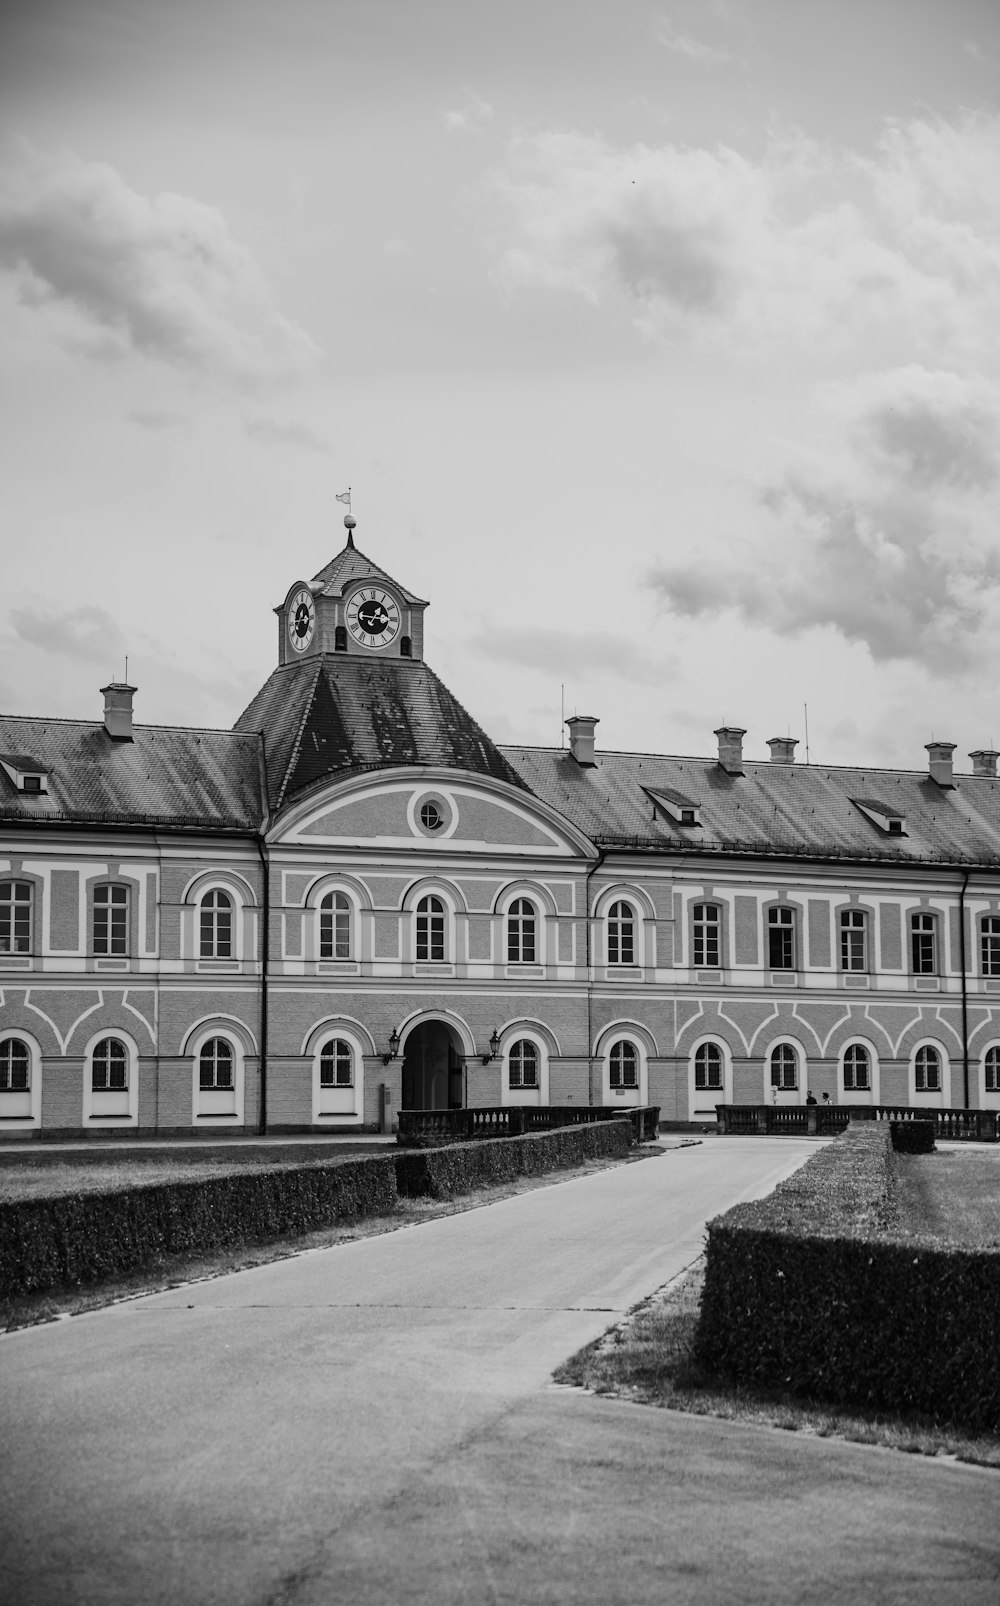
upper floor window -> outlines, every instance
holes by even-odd
[[[354,1086],[354,1077],[353,1054],[349,1043],[341,1039],[329,1039],[322,1047],[320,1057],[320,1086],[326,1088],[350,1088]]]
[[[868,967],[867,917],[865,911],[857,909],[841,910],[840,921],[841,966],[844,971],[866,971]]]
[[[981,948],[982,972],[984,976],[1000,976],[1000,916],[984,916],[981,923]]]
[[[30,952],[31,941],[32,890],[30,882],[6,881],[0,884],[0,953],[13,954]]]
[[[30,1056],[28,1047],[22,1040],[15,1038],[7,1038],[0,1045],[0,1092],[20,1092],[29,1090],[29,1078]]]
[[[937,947],[937,923],[934,915],[925,913],[914,913],[910,918],[912,967],[913,974],[935,974],[938,968]]]
[[[200,911],[200,957],[205,958],[227,959],[232,957],[233,945],[233,905],[230,896],[219,888],[207,892],[201,900]]]
[[[429,895],[422,898],[417,904],[416,927],[416,960],[441,961],[445,960],[445,909],[442,900],[435,896]]]
[[[768,909],[768,968],[790,970],[795,968],[795,910],[788,906],[782,905]]]
[[[869,1053],[866,1047],[860,1044],[851,1044],[845,1052],[843,1073],[844,1087],[846,1091],[857,1090],[868,1090],[871,1086]]]
[[[990,1092],[1000,1092],[1000,1048],[992,1047],[986,1051],[985,1060],[985,1091]]]
[[[715,904],[699,903],[693,906],[693,961],[696,968],[718,968],[721,963],[720,926],[720,910]]]
[[[93,947],[95,955],[126,955],[128,951],[128,888],[120,884],[105,884],[96,887],[94,891],[93,920]]]
[[[234,1088],[234,1064],[233,1049],[229,1042],[222,1038],[213,1038],[204,1043],[201,1049],[199,1059],[199,1085],[201,1090],[230,1089]]]
[[[719,1045],[710,1042],[701,1045],[697,1050],[695,1056],[695,1089],[722,1089],[724,1084],[723,1079],[723,1055]]]
[[[444,816],[438,804],[432,801],[423,803],[420,809],[420,819],[423,826],[430,831],[437,831],[445,824]]]
[[[930,1045],[923,1045],[916,1053],[914,1065],[916,1091],[939,1091],[941,1086],[941,1059],[938,1050]]]
[[[515,899],[510,907],[507,919],[507,958],[510,963],[534,963],[536,958],[536,908],[527,898]]]
[[[624,901],[617,901],[609,908],[607,923],[607,951],[609,964],[631,965],[635,963],[635,914],[631,905]]]
[[[610,1087],[615,1088],[636,1088],[638,1084],[638,1053],[636,1047],[632,1042],[622,1039],[613,1044],[610,1056]]]
[[[100,1041],[93,1050],[92,1061],[92,1090],[96,1092],[126,1090],[128,1085],[128,1055],[125,1045],[117,1039],[109,1037]]]
[[[323,897],[320,904],[320,958],[326,960],[345,960],[351,958],[351,903],[347,896],[340,892],[330,892]]]
[[[508,1056],[509,1084],[511,1088],[537,1089],[539,1084],[538,1075],[538,1048],[532,1040],[523,1039],[515,1042],[511,1048]]]
[[[797,1071],[798,1063],[796,1051],[790,1044],[779,1044],[772,1049],[770,1057],[770,1081],[772,1089],[783,1090],[795,1090],[798,1084]]]

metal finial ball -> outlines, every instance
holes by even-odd
[[[347,514],[344,518],[344,526],[349,530],[353,530],[356,526],[356,520],[351,514]]]

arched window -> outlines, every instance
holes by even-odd
[[[29,1089],[29,1078],[30,1056],[28,1046],[19,1038],[7,1038],[0,1045],[0,1092],[23,1092]]]
[[[110,1037],[99,1041],[92,1052],[92,1074],[91,1085],[93,1091],[122,1091],[128,1088],[128,1053],[124,1044],[117,1039]]]
[[[30,952],[31,940],[32,890],[30,883],[17,881],[0,882],[0,953],[13,954],[26,954]]]
[[[510,1088],[537,1089],[539,1084],[538,1073],[538,1049],[535,1043],[527,1039],[515,1041],[509,1052],[508,1059]]]
[[[941,1086],[941,1058],[938,1050],[930,1045],[925,1045],[917,1050],[914,1063],[915,1081],[915,1091],[920,1092],[939,1091]]]
[[[213,1038],[205,1042],[201,1050],[199,1060],[199,1085],[202,1090],[229,1090],[234,1087],[233,1070],[233,1048],[224,1038]]]
[[[638,1053],[636,1047],[632,1042],[623,1039],[615,1042],[611,1049],[610,1060],[610,1087],[615,1088],[638,1088]]]
[[[985,1060],[985,1091],[990,1092],[1000,1092],[1000,1048],[992,1047],[986,1051]]]
[[[212,889],[205,894],[200,904],[200,954],[201,958],[228,959],[232,957],[233,945],[233,905],[230,896],[222,889]]]
[[[858,1090],[869,1090],[871,1085],[870,1058],[867,1048],[860,1044],[852,1044],[845,1050],[843,1074],[845,1091]]]
[[[343,1039],[333,1038],[324,1043],[320,1056],[320,1085],[324,1088],[351,1088],[354,1084],[354,1073],[353,1056],[350,1044]]]
[[[324,960],[346,960],[351,958],[351,903],[347,896],[340,892],[330,892],[323,897],[320,904],[320,958]]]
[[[98,885],[94,890],[93,913],[93,950],[96,955],[125,956],[128,951],[128,887],[119,883]]]
[[[520,898],[513,901],[508,912],[507,925],[507,957],[509,963],[534,963],[536,959],[536,908],[527,898]]]
[[[780,1044],[775,1046],[770,1055],[770,1080],[772,1089],[785,1090],[793,1090],[798,1086],[797,1070],[798,1066],[796,1050],[790,1044]]]
[[[443,902],[435,896],[427,895],[417,903],[416,930],[416,960],[443,961],[445,957],[445,910]]]
[[[695,1054],[695,1088],[701,1090],[722,1089],[724,1085],[723,1072],[723,1055],[719,1045],[710,1042],[700,1045]]]
[[[609,965],[631,965],[635,963],[635,914],[631,905],[624,901],[617,901],[609,907],[607,922],[607,955]]]
[[[720,911],[717,905],[706,903],[698,903],[693,906],[693,963],[696,968],[717,968],[721,965],[720,930]]]

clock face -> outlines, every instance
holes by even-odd
[[[382,648],[390,644],[399,633],[401,621],[398,607],[391,594],[380,588],[367,587],[352,593],[347,605],[347,628],[355,641],[368,648]]]
[[[295,593],[288,607],[287,622],[289,638],[294,649],[300,653],[309,646],[314,634],[316,617],[314,600],[311,593],[304,588]]]

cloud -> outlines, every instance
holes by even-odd
[[[16,635],[23,643],[84,662],[103,664],[108,673],[117,672],[121,667],[125,649],[124,637],[115,619],[102,608],[90,605],[55,614],[43,608],[23,608],[11,610],[9,617]]]
[[[244,420],[244,429],[250,437],[262,444],[275,447],[289,446],[314,452],[327,453],[331,450],[326,441],[306,426],[295,421],[280,421],[265,417],[249,417]]]
[[[599,136],[550,131],[513,142],[495,182],[505,207],[508,243],[494,271],[506,294],[538,285],[581,297],[596,308],[621,302],[645,335],[708,342],[733,352],[833,356],[889,339],[916,355],[939,362],[997,352],[1000,312],[1000,116],[968,113],[955,123],[921,120],[887,127],[873,155],[826,146],[799,135],[773,140],[759,161],[723,146],[707,149],[666,144],[617,148]]]
[[[964,52],[975,60],[985,65],[988,59],[977,41],[968,36],[961,39],[961,46]]]
[[[490,628],[476,638],[476,652],[497,661],[556,674],[572,675],[584,680],[611,675],[636,684],[662,686],[677,669],[672,660],[656,660],[637,649],[625,639],[609,633],[591,632],[585,636],[569,631],[525,629],[515,630]]]
[[[492,120],[494,115],[494,107],[470,90],[464,90],[465,104],[462,109],[445,110],[442,114],[446,130],[450,133],[471,131]]]
[[[725,65],[735,60],[731,52],[719,47],[712,46],[698,39],[675,32],[667,22],[656,29],[656,36],[660,43],[670,50],[690,60],[706,66]]]
[[[83,160],[71,152],[43,153],[23,144],[19,163],[9,165],[0,177],[0,265],[14,274],[21,300],[30,307],[54,302],[72,307],[81,318],[94,356],[137,354],[187,370],[252,381],[288,376],[311,364],[318,352],[308,336],[275,309],[266,279],[248,251],[234,239],[219,211],[187,196],[165,193],[149,198],[131,189],[113,166]]]
[[[167,409],[145,408],[133,408],[128,415],[130,420],[142,428],[149,430],[159,430],[186,427],[189,421],[185,415]]]
[[[841,477],[793,472],[759,491],[759,521],[737,541],[692,563],[658,565],[649,579],[671,613],[694,619],[730,611],[781,636],[793,637],[813,628],[830,627],[849,642],[864,643],[875,662],[911,660],[947,677],[962,676],[991,653],[1000,614],[1000,559],[993,530],[992,487],[1000,472],[1000,396],[983,381],[914,367],[870,375],[828,391],[828,401],[844,422],[849,448]]]

